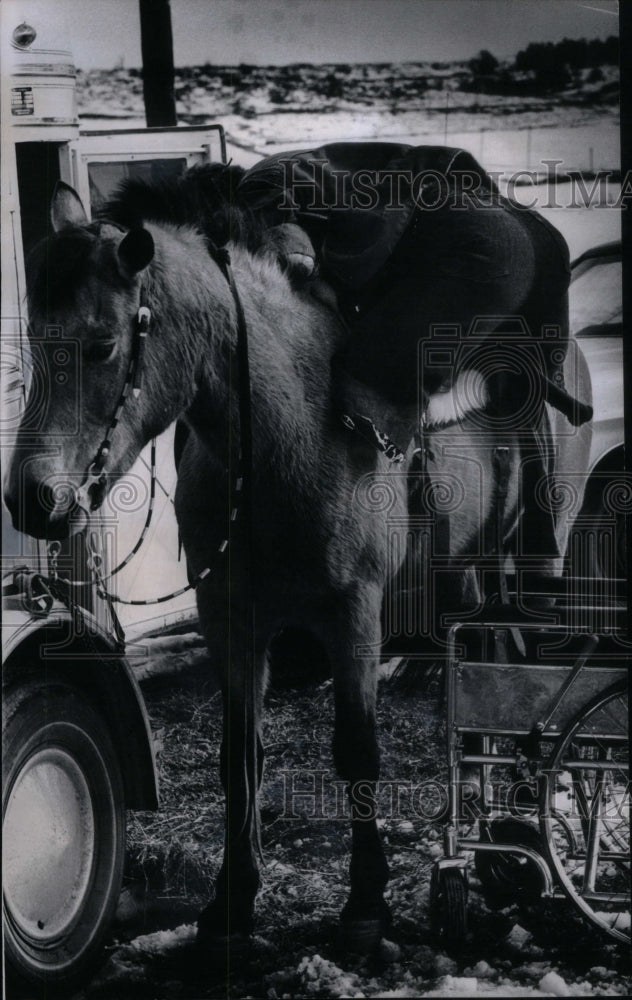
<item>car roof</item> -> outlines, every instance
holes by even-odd
[[[579,338],[599,336],[622,336],[622,307],[621,242],[615,241],[596,246],[585,252],[573,262],[569,300],[569,314],[571,331]]]
[[[574,280],[587,270],[594,266],[606,263],[622,261],[622,245],[620,240],[610,242],[598,245],[585,251],[571,263],[572,276],[572,280]]]

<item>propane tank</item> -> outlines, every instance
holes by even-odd
[[[76,71],[68,41],[69,35],[61,6],[48,0],[3,0],[1,7],[3,47],[3,89],[5,94],[4,121],[15,127],[14,141],[64,141],[75,138],[78,134],[76,90]]]
[[[45,234],[42,220],[33,219],[35,211],[44,218],[46,212],[44,184],[48,178],[53,185],[56,178],[70,181],[70,143],[79,136],[76,91],[76,71],[69,43],[70,34],[64,16],[63,5],[49,0],[3,0],[0,4],[0,36],[2,40],[2,145],[1,170],[2,316],[2,337],[22,329],[25,291],[24,254],[32,240]]]

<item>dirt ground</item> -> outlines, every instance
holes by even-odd
[[[337,918],[346,898],[349,839],[349,821],[334,815],[343,798],[331,765],[332,689],[329,681],[299,690],[273,689],[268,697],[265,739],[267,757],[262,800],[264,866],[262,887],[257,902],[257,932],[249,955],[220,970],[194,949],[196,914],[207,899],[222,856],[223,806],[218,774],[221,705],[215,682],[203,660],[184,675],[144,682],[144,692],[158,741],[162,804],[159,813],[130,814],[128,858],[125,886],[105,965],[75,1000],[164,1000],[230,997],[454,996],[484,993],[499,995],[614,995],[630,993],[629,962],[625,951],[577,921],[564,903],[496,909],[486,904],[474,873],[469,880],[469,931],[464,945],[452,952],[432,935],[429,923],[429,883],[433,862],[441,853],[441,824],[426,821],[427,790],[445,781],[445,736],[440,686],[435,680],[427,691],[408,692],[392,684],[381,684],[379,726],[384,782],[397,779],[401,792],[399,809],[386,783],[379,798],[385,814],[380,823],[392,875],[387,894],[394,918],[390,936],[369,959],[344,955],[337,943]],[[323,799],[296,794],[313,788],[314,773]],[[422,787],[426,799],[414,799],[414,789]]]

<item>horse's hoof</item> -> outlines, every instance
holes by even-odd
[[[389,907],[385,900],[381,899],[378,903],[374,903],[367,906],[356,901],[348,900],[341,914],[339,936],[339,945],[343,950],[359,954],[368,954],[375,950],[383,937],[388,935],[392,926],[392,915]]]
[[[344,951],[367,956],[377,948],[381,940],[383,933],[382,921],[378,918],[370,919],[351,919],[342,921],[339,930],[339,946]]]
[[[196,939],[196,948],[200,959],[209,966],[224,973],[232,970],[237,972],[241,966],[249,960],[251,954],[252,940],[250,935],[239,933],[228,935],[213,933],[199,927]]]
[[[199,957],[214,967],[222,969],[235,968],[249,958],[251,946],[252,919],[244,916],[238,930],[227,928],[225,907],[218,907],[212,902],[198,917],[197,926],[196,947]]]

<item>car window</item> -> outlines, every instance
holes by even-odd
[[[622,325],[622,268],[621,261],[609,260],[601,262],[597,260],[587,269],[582,271],[572,282],[570,293],[570,316],[571,330],[575,333],[594,334],[615,332],[610,327]]]

